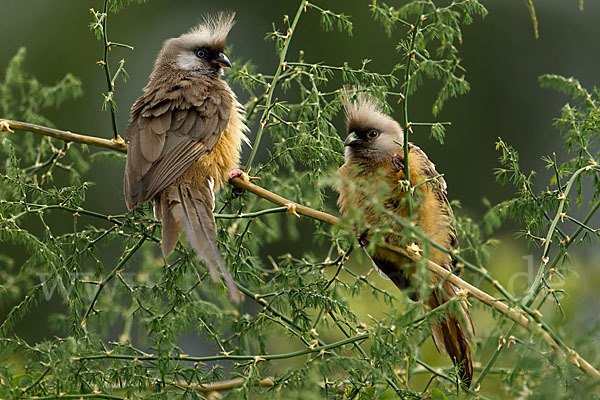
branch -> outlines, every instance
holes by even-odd
[[[239,177],[231,180],[230,183],[234,186],[252,193],[277,205],[286,207],[294,210],[299,214],[324,222],[331,225],[338,225],[342,222],[339,218],[323,212],[295,203],[267,190],[249,182],[246,182]]]
[[[110,140],[60,130],[33,124],[17,121],[8,120],[0,118],[0,131],[13,133],[14,130],[26,131],[55,138],[67,142],[73,142],[111,149],[119,152],[126,153],[127,151],[127,146],[123,140],[124,139]]]
[[[464,290],[467,295],[495,309],[529,331],[534,331],[538,329],[538,322],[529,320],[523,312],[516,308],[512,308],[494,298],[485,292],[473,286],[432,261],[428,261],[428,269],[443,279],[447,279],[458,288]],[[0,119],[0,131],[7,131],[11,132],[11,128],[22,130],[49,136],[69,142],[83,143],[111,149],[121,152],[126,152],[127,144],[120,142],[92,137],[21,122]],[[341,225],[341,219],[331,215],[293,202],[254,184],[244,181],[240,178],[234,178],[229,182],[234,186],[252,193],[281,207],[286,207],[290,210],[294,210],[299,214],[333,225]],[[600,378],[600,373],[576,352],[563,343],[559,343],[543,330],[542,335],[551,347],[563,353],[568,361],[589,375]],[[415,257],[403,249],[386,244],[380,246],[414,261],[418,261]],[[215,356],[226,360],[225,356]],[[304,349],[302,354],[307,354]],[[109,355],[104,358],[111,358]],[[537,312],[539,318],[541,314]]]
[[[512,308],[453,274],[449,274],[448,270],[429,260],[428,261],[428,269],[440,277],[447,280],[460,289],[466,291],[467,295],[495,309],[529,331],[534,331],[538,330],[537,322],[529,320],[524,313],[516,308]],[[281,206],[293,204],[299,214],[333,225],[341,225],[341,219],[326,213],[296,204],[263,188],[235,177],[230,183],[237,187],[245,190]],[[551,347],[563,353],[568,361],[587,374],[600,378],[600,373],[575,351],[567,346],[556,341],[546,332],[542,330],[541,334]],[[380,246],[416,262],[417,258],[401,248],[385,244]]]

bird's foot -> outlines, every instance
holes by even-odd
[[[249,183],[253,180],[259,180],[261,177],[253,177],[249,176],[246,172],[240,169],[234,169],[228,172],[228,180],[230,183],[232,179],[236,178],[240,178],[244,183]],[[235,196],[239,196],[243,194],[245,190],[236,186],[234,186],[232,190]]]
[[[244,171],[240,169],[234,169],[228,172],[228,180],[231,180],[235,178],[240,177],[244,182],[248,183],[255,180],[259,180],[262,178],[254,176],[250,176]]]
[[[230,181],[233,179],[238,177],[242,179],[246,183],[250,182],[250,178],[248,174],[242,170],[240,169],[234,169],[228,172],[228,180]]]

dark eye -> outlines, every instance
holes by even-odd
[[[196,52],[197,57],[201,58],[205,58],[207,56],[207,52],[205,50],[201,49]]]
[[[371,131],[366,135],[371,139],[376,138],[379,134],[379,132],[375,130],[373,130]]]

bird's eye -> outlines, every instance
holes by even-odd
[[[198,49],[196,53],[197,57],[201,58],[205,58],[207,56],[207,52],[205,50],[201,49],[199,51]]]
[[[369,132],[367,136],[372,139],[377,137],[379,134],[379,132],[375,130],[373,130]]]

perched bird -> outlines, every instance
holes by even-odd
[[[124,194],[127,207],[131,210],[137,205],[152,201],[156,218],[162,222],[162,252],[166,257],[173,251],[183,230],[197,255],[205,264],[214,280],[218,281],[217,264],[222,271],[232,300],[239,303],[239,293],[216,246],[216,227],[214,217],[214,192],[230,177],[228,172],[238,166],[242,142],[247,142],[243,110],[234,93],[222,78],[224,67],[231,67],[231,62],[223,52],[228,34],[234,23],[234,13],[221,13],[206,18],[188,33],[166,40],[156,60],[150,78],[141,95],[132,106],[126,138],[129,144],[124,177]]]
[[[360,94],[354,102],[346,101],[345,110],[348,135],[345,141],[345,163],[338,171],[340,179],[337,189],[339,193],[338,205],[343,216],[354,210],[360,214],[366,226],[388,225],[394,233],[385,235],[385,242],[390,245],[408,247],[398,234],[403,228],[389,214],[405,217],[409,216],[406,202],[407,190],[403,149],[403,131],[399,124],[389,116],[384,114],[376,102]],[[418,186],[414,191],[413,223],[434,241],[447,249],[456,249],[457,238],[453,222],[453,215],[446,196],[446,184],[422,150],[413,144],[409,144],[408,159],[411,183]],[[467,330],[474,331],[466,303],[460,302],[461,319],[455,315],[446,314],[431,324],[432,336],[437,347],[443,349],[458,366],[462,380],[469,386],[472,378],[472,363]],[[383,275],[393,281],[398,288],[405,289],[411,286],[411,267],[407,259],[377,245],[370,255],[375,267]],[[446,280],[424,300],[424,304],[432,310],[457,296],[457,288]],[[433,247],[429,255],[430,260],[449,270],[455,270],[456,261],[447,253]],[[372,200],[380,194],[382,185],[386,185],[390,191],[383,196],[382,209],[374,206]],[[432,286],[440,284],[440,279],[431,273],[428,283]],[[418,293],[411,295],[412,300],[418,300]],[[412,243],[411,247],[419,249],[418,244]],[[427,178],[432,181],[421,185]]]

